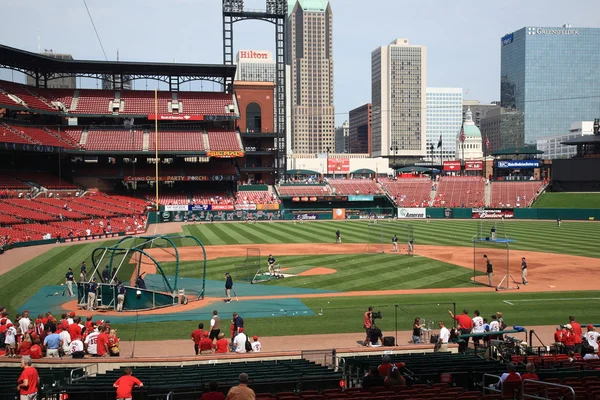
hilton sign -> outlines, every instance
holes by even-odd
[[[262,51],[240,51],[239,54],[239,59],[244,59],[263,60],[268,60],[272,58],[270,52]]]

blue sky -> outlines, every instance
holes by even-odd
[[[489,102],[499,99],[500,37],[524,26],[560,26],[568,22],[574,27],[599,27],[600,2],[596,0],[578,0],[574,2],[551,0],[502,1],[386,0],[331,0],[334,17],[335,102],[338,124],[345,120],[349,110],[370,101],[370,54],[372,50],[397,38],[408,38],[411,43],[428,46],[428,67],[427,86],[460,87],[467,91],[465,98]],[[221,0],[87,0],[92,15],[109,60],[115,60],[118,49],[122,60],[203,63],[222,63]],[[77,59],[104,59],[82,0],[20,0],[3,7],[3,22],[0,26],[0,43],[31,51],[47,49],[71,54]],[[274,29],[272,25],[250,21],[235,24],[234,49],[258,49],[274,50]],[[247,10],[264,8],[265,0],[245,0]],[[12,80],[13,73],[0,70],[0,79]],[[136,89],[145,89],[145,82],[137,82]],[[15,81],[25,81],[19,74],[14,74]],[[156,83],[148,83],[148,89],[156,88]]]

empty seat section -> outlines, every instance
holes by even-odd
[[[115,91],[111,90],[97,90],[81,89],[79,92],[79,96],[77,102],[77,106],[75,110],[70,113],[79,114],[113,114],[112,106],[112,102],[115,98]]]
[[[521,182],[491,182],[491,202],[490,206],[495,207],[527,207],[535,200],[539,193],[538,194],[544,183],[540,181],[523,181]]]
[[[234,198],[230,196],[224,192],[218,192],[195,192],[191,194],[191,200],[192,204],[220,204],[225,205],[230,204],[234,204]]]
[[[276,195],[271,193],[267,191],[240,191],[236,193],[235,200],[236,204],[273,204],[278,202]]]
[[[118,112],[122,114],[149,115],[155,113],[155,95],[154,91],[146,91],[124,90],[120,92],[120,99],[123,100],[123,111]],[[172,93],[170,92],[158,91],[158,114],[169,114],[168,107],[168,103],[172,98]]]
[[[379,195],[383,194],[381,187],[374,181],[370,179],[354,179],[356,180],[348,179],[330,179],[329,183],[332,188],[332,192],[337,195]]]
[[[28,190],[30,187],[21,181],[5,173],[0,172],[0,189],[13,190],[18,190],[16,191],[24,190]],[[15,194],[18,195],[18,193]]]
[[[4,81],[0,81],[0,89],[6,92],[14,95],[25,102],[28,107],[34,109],[45,111],[50,111],[55,112],[59,111],[58,108],[52,105],[49,100],[44,98],[37,94],[35,87]]]
[[[238,137],[238,133],[234,131],[209,131],[208,135],[210,150],[217,151],[240,151],[241,149],[240,142]]]
[[[439,182],[436,197],[433,205],[437,207],[443,206],[448,207],[484,207],[485,183],[482,177],[442,177]]]
[[[233,96],[225,93],[211,92],[178,92],[178,98],[182,105],[182,109],[178,110],[181,114],[202,115],[231,116],[235,116],[235,112],[231,112],[229,107],[234,104]]]
[[[321,196],[330,195],[331,193],[328,186],[324,185],[282,185],[278,188],[280,196]]]
[[[77,190],[77,186],[49,173],[44,171],[12,171],[11,175],[20,180],[24,182],[32,182],[37,184],[48,189]]]
[[[431,191],[431,179],[427,178],[409,178],[403,179],[401,178],[397,180],[392,180],[386,179],[380,182],[394,200],[398,206],[409,207],[425,207],[429,204]]]
[[[59,220],[57,216],[50,215],[42,212],[20,207],[16,205],[9,203],[8,200],[0,200],[0,212],[6,215],[12,215],[22,220],[37,221],[46,222]]]
[[[203,132],[183,131],[160,131],[158,135],[159,150],[164,151],[204,151]],[[149,134],[149,150],[154,152],[156,142],[154,133]]]
[[[10,143],[31,144],[35,144],[35,142],[25,135],[20,133],[20,131],[15,132],[13,128],[0,124],[0,142]]]
[[[139,131],[113,130],[92,130],[88,132],[87,143],[83,146],[86,150],[107,151],[142,151],[143,147],[143,133]]]

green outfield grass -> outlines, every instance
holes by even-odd
[[[557,193],[545,192],[535,202],[532,207],[537,208],[566,208],[589,209],[600,208],[600,193]]]
[[[277,257],[277,261],[283,268],[298,267],[324,267],[336,269],[336,274],[316,276],[303,276],[280,280],[272,280],[262,285],[273,285],[320,289],[336,291],[348,291],[394,289],[445,288],[472,287],[470,279],[473,275],[473,271],[466,268],[458,268],[454,265],[422,257],[399,256],[395,254],[345,254],[341,255],[323,255],[283,256]],[[224,272],[230,272],[235,276],[234,265],[242,263],[245,258],[222,258],[209,261],[207,279],[222,280]],[[197,262],[180,263],[179,276],[184,277],[202,277]],[[166,274],[175,275],[175,263],[160,264]]]
[[[271,336],[357,332],[357,340],[361,339],[363,314],[370,305],[383,314],[383,319],[378,321],[378,325],[386,335],[393,335],[396,328],[396,314],[398,330],[410,330],[415,317],[433,321],[444,320],[448,326],[452,323],[447,310],[453,310],[454,302],[458,314],[466,307],[471,314],[476,309],[480,310],[482,317],[490,319],[491,314],[502,310],[506,322],[509,326],[518,325],[526,327],[537,325],[551,325],[568,323],[568,315],[574,315],[581,324],[600,322],[596,308],[600,303],[600,292],[522,293],[515,291],[497,293],[460,293],[452,294],[356,297],[325,298],[306,299],[302,301],[315,312],[316,316],[294,316],[262,318],[253,318],[248,315],[243,315],[246,330],[250,335]],[[190,334],[197,326],[198,322],[204,322],[206,327],[211,316],[207,315],[204,321],[185,321],[139,324],[137,332],[137,340],[166,340],[164,332],[169,331],[168,339],[188,339]],[[117,325],[122,340],[130,340],[133,336],[135,324]],[[222,319],[228,318],[229,314],[223,314]],[[286,310],[289,316],[294,310]],[[398,305],[397,314],[394,304]]]
[[[344,243],[382,242],[391,248],[391,237],[397,233],[402,245],[406,235],[406,226],[410,224],[413,228],[416,245],[427,244],[449,246],[472,246],[471,238],[478,232],[479,222],[475,220],[433,220],[428,223],[420,220],[402,221],[383,220],[369,230],[367,221],[339,222],[335,221],[306,223],[302,224],[282,223],[262,223],[250,225],[238,223],[184,225],[184,231],[197,237],[206,245],[248,244],[269,243],[333,243],[336,230],[340,229]],[[597,247],[600,242],[600,223],[564,222],[559,229],[554,221],[528,221],[507,220],[496,221],[499,238],[504,234],[517,242],[511,244],[511,249],[600,257]],[[483,234],[489,236],[489,230],[494,221],[485,220]]]

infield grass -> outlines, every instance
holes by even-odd
[[[244,318],[246,331],[251,335],[270,336],[363,332],[362,325],[362,317],[368,306],[373,306],[376,311],[382,311],[383,318],[377,322],[385,335],[392,335],[396,328],[396,314],[398,330],[410,330],[415,317],[423,318],[427,321],[435,321],[434,328],[437,332],[437,320],[444,320],[447,326],[453,326],[447,310],[453,310],[454,302],[458,314],[466,307],[471,315],[475,309],[480,310],[482,317],[490,319],[491,314],[502,310],[506,322],[509,326],[518,325],[526,327],[537,325],[554,325],[568,323],[568,315],[574,315],[581,324],[600,323],[596,309],[600,304],[600,292],[522,293],[512,291],[508,292],[438,294],[389,296],[344,297],[304,299],[303,302],[315,312],[314,316],[280,316],[261,318],[253,318],[251,314],[240,315]],[[139,323],[136,340],[165,340],[164,332],[169,331],[168,339],[188,339],[190,334],[197,326],[198,322],[203,322],[207,325],[211,316],[207,314],[203,321],[184,321],[153,323]],[[122,340],[130,340],[133,336],[134,324],[117,325]],[[230,316],[225,313],[220,313],[224,320]],[[222,323],[227,333],[228,323]],[[294,310],[286,310],[287,314],[291,315]]]
[[[536,200],[532,207],[537,208],[566,208],[589,209],[600,208],[600,193],[559,193],[545,192]]]

